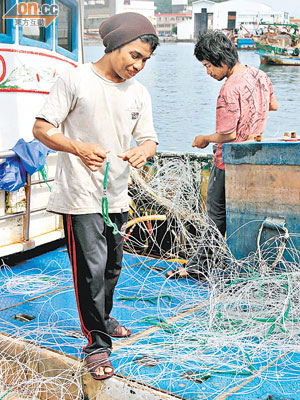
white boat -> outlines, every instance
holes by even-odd
[[[3,0],[0,4],[0,93],[1,115],[0,138],[0,158],[3,163],[6,158],[15,155],[10,150],[21,137],[27,142],[33,140],[32,129],[35,118],[57,76],[67,68],[76,68],[83,60],[82,6],[80,0],[66,0],[57,2],[59,13],[47,27],[47,20],[43,19],[43,9],[39,10],[36,16],[11,17],[7,16],[17,7],[15,1]],[[37,173],[27,177],[27,185],[16,192],[8,192],[0,191],[0,257],[25,250],[63,237],[62,225],[59,217],[45,211],[50,191],[48,186],[52,182],[54,174],[56,154],[47,157],[48,171],[48,185]]]

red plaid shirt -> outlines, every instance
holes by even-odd
[[[237,73],[230,76],[222,87],[217,101],[216,116],[216,132],[222,134],[230,133],[236,129],[236,137],[235,142],[246,141],[249,135],[258,135],[263,133],[265,129],[267,121],[270,102],[274,92],[272,84],[266,73],[254,67],[246,66],[246,70],[242,74]],[[214,164],[219,168],[225,170],[225,165],[222,159],[222,145],[219,144],[214,157]]]

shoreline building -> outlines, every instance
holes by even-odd
[[[156,21],[155,27],[160,37],[161,36],[171,37],[177,35],[178,24],[187,22],[192,19],[192,6],[188,6],[188,0],[172,0],[172,13],[155,13]]]
[[[253,34],[257,28],[260,22],[273,23],[289,23],[289,16],[287,12],[281,11],[274,11],[271,7],[259,2],[247,0],[231,0],[218,3],[208,0],[199,0],[192,3],[192,20],[187,23],[178,25],[177,36],[178,40],[186,40],[198,38],[199,33],[204,33],[210,29],[231,30],[243,27]]]
[[[190,12],[183,12],[181,13],[167,13],[155,14],[156,20],[156,29],[159,36],[164,36],[169,37],[174,35],[176,28],[178,31],[178,25],[182,23],[191,21],[192,19],[192,13]]]
[[[135,12],[143,15],[150,20],[150,21],[153,25],[155,22],[155,9],[154,0],[112,0],[114,1],[110,1],[111,8],[110,10],[112,15],[120,13],[129,12]]]
[[[110,16],[110,9],[109,0],[84,0],[84,34],[94,34],[99,36],[99,27],[102,22]]]
[[[89,34],[93,34],[98,36],[99,28],[100,24],[105,20],[111,16],[119,13],[130,12],[135,12],[139,13],[143,15],[149,19],[151,23],[155,25],[155,11],[154,0],[84,0],[84,29],[85,33]]]

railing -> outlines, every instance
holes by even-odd
[[[31,200],[32,186],[44,183],[53,182],[55,178],[48,178],[45,180],[32,180],[31,176],[27,173],[26,178],[26,182],[24,186],[25,190],[25,211],[17,212],[0,216],[0,221],[12,219],[12,218],[23,217],[23,225],[22,242],[23,251],[31,249],[35,247],[37,239],[33,240],[30,239],[30,228],[31,214],[46,210],[46,206],[32,209],[31,206]],[[167,160],[170,158],[181,158],[198,159],[202,161],[201,166],[202,171],[201,176],[201,194],[205,199],[204,191],[206,194],[206,189],[210,166],[212,161],[212,155],[204,153],[195,153],[173,152],[160,151],[162,152],[157,152],[156,158],[161,158],[163,165],[163,160]],[[12,151],[0,152],[0,161],[8,158],[15,157],[16,153]],[[50,240],[55,240],[63,237],[63,232],[61,237],[59,234],[55,238]],[[60,228],[56,229],[57,234],[64,231]]]
[[[36,180],[32,181],[31,176],[26,171],[26,182],[24,186],[25,188],[25,211],[17,212],[11,214],[0,216],[0,221],[18,217],[23,216],[23,249],[27,250],[35,247],[35,244],[33,240],[30,240],[30,224],[31,214],[41,211],[45,211],[47,207],[42,207],[31,209],[31,190],[33,185],[54,181],[54,178],[50,178],[46,180]],[[16,153],[10,150],[6,151],[0,152],[0,160],[4,160],[8,158],[15,157]]]

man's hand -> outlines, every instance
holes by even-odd
[[[142,167],[146,164],[147,160],[146,152],[145,151],[142,146],[138,147],[137,148],[136,146],[129,149],[122,153],[118,154],[118,157],[122,158],[124,161],[128,161],[132,167],[137,168],[137,169]]]
[[[76,146],[76,154],[89,169],[94,172],[100,167],[102,166],[107,154],[111,151],[107,150],[99,145],[94,143],[77,143]]]
[[[210,143],[207,137],[208,136],[200,135],[198,136],[196,136],[192,144],[192,147],[202,148],[206,148],[209,144]]]
[[[110,151],[102,147],[98,144],[94,143],[86,143],[80,142],[76,140],[72,140],[68,138],[61,132],[56,133],[52,135],[48,135],[49,130],[51,130],[56,127],[44,120],[40,119],[36,119],[33,129],[34,137],[50,148],[57,151],[67,152],[79,157],[82,161],[91,171],[95,172],[98,168],[102,166],[106,156]]]

